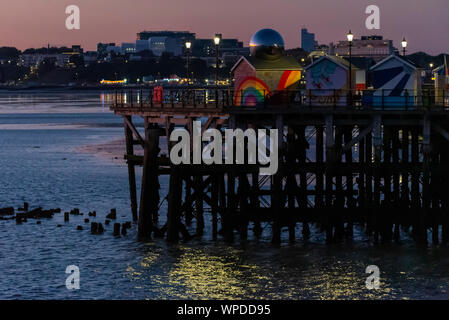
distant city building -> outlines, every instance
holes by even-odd
[[[139,52],[150,50],[150,41],[148,40],[137,40],[135,46],[137,54]]]
[[[69,67],[74,65],[70,63],[70,57],[77,55],[83,55],[83,49],[78,45],[74,45],[71,49],[65,48],[50,48],[50,46],[46,49],[44,51],[40,50],[29,53],[27,52],[19,56],[18,65],[23,66],[29,67],[38,65],[46,61],[54,64],[59,67]]]
[[[220,44],[219,51],[220,55],[226,54],[230,55],[243,56],[249,56],[249,48],[245,48],[242,42],[237,39],[221,39]],[[193,42],[192,51],[192,55],[199,57],[208,57],[215,56],[216,47],[213,39],[197,39]]]
[[[168,52],[176,56],[179,56],[185,54],[185,43],[188,41],[192,42],[192,56],[199,57],[214,57],[216,48],[213,39],[196,39],[196,34],[186,31],[144,31],[137,34],[136,52],[144,51],[147,44],[145,41],[149,41],[149,48],[156,56],[160,56],[164,52]],[[237,39],[221,39],[220,46],[220,55],[226,54],[239,56],[243,55],[245,56],[249,55],[249,49],[244,47],[242,42]]]
[[[367,57],[379,61],[395,53],[395,49],[392,40],[387,40],[380,36],[362,36],[361,39],[354,39],[352,46],[352,56],[357,57]],[[342,56],[349,56],[349,41],[340,41],[334,48],[330,49],[335,55]]]
[[[164,50],[162,46],[166,46],[169,49],[164,51],[171,53],[176,56],[182,55],[185,51],[185,42],[188,41],[194,42],[197,34],[186,31],[143,31],[137,34],[137,40],[149,40],[153,43],[158,43],[153,46],[158,50],[158,54],[154,53],[156,55],[161,55],[163,51],[162,52],[159,50]],[[161,44],[163,37],[166,45]],[[152,50],[151,47],[151,42],[150,45],[150,50]]]
[[[84,52],[83,48],[79,45],[72,45],[72,52],[74,53],[83,54]]]
[[[84,63],[86,67],[87,66],[93,63],[96,63],[98,57],[97,52],[93,51],[88,51],[83,55],[84,59]]]
[[[149,42],[149,50],[151,50],[155,56],[160,56],[165,52],[172,54],[175,56],[180,56],[183,52],[183,48],[176,39],[169,37],[153,37],[148,40]]]
[[[122,43],[121,48],[121,53],[124,54],[131,54],[136,52],[136,43]]]
[[[159,37],[166,37],[179,39],[186,40],[192,40],[196,38],[196,34],[186,31],[143,31],[137,34],[137,40],[149,40],[150,38]]]
[[[103,57],[107,55],[108,51],[107,50],[108,47],[115,47],[115,43],[98,43],[97,46],[97,53],[99,57]]]
[[[28,67],[39,65],[45,61],[49,61],[55,64],[56,66],[63,67],[69,65],[71,55],[59,53],[57,54],[24,54],[20,55],[18,65]]]
[[[315,50],[315,45],[316,47],[317,43],[315,40],[315,34],[313,33],[309,33],[307,29],[306,28],[302,28],[304,29],[301,29],[301,48],[305,50],[306,51],[311,52]]]
[[[113,45],[115,46],[108,46],[106,49],[106,53],[109,54],[111,53],[120,54],[122,50],[121,47],[117,46]]]

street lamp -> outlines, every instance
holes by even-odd
[[[218,34],[216,34],[214,38],[214,42],[216,49],[215,51],[216,55],[216,66],[215,81],[218,86],[218,76],[219,58],[219,47],[221,39],[221,36]]]
[[[352,48],[354,36],[350,30],[348,34],[347,33],[347,37],[349,48],[349,97],[350,101],[349,102],[352,107]]]
[[[185,44],[186,48],[187,62],[187,86],[189,86],[190,82],[190,54],[191,44],[193,44],[189,41],[188,40]]]
[[[219,59],[219,47],[221,39],[221,35],[220,34],[216,34],[214,38],[215,49],[216,57],[216,65],[215,76],[216,92],[215,96],[216,104],[218,104],[218,77]]]
[[[406,39],[404,38],[406,37],[404,37],[401,43],[403,50],[403,55],[405,58],[406,54],[406,50],[408,43]]]

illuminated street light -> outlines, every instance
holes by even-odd
[[[189,41],[188,40],[185,44],[186,48],[187,60],[187,84],[189,87],[190,81],[190,51],[192,43]]]
[[[347,35],[347,40],[348,40],[351,45],[354,37],[354,36],[351,31],[351,29]]]
[[[221,36],[220,34],[216,34],[214,38],[216,58],[215,80],[216,86],[215,95],[215,99],[217,105],[218,103],[218,77],[219,59],[219,48],[221,40]]]
[[[404,38],[406,37],[404,37],[401,43],[403,50],[403,56],[407,55],[406,54],[406,50],[408,43],[406,39]]]

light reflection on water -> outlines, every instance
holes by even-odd
[[[448,264],[448,258],[442,258],[441,254],[447,255],[447,250],[404,248],[392,248],[391,253],[385,253],[386,249],[361,246],[351,248],[346,246],[327,248],[319,244],[308,246],[299,243],[292,246],[274,247],[267,243],[249,244],[239,247],[208,243],[194,243],[156,249],[146,250],[139,262],[128,266],[127,271],[130,281],[150,299],[287,299],[291,300],[312,299],[338,300],[343,299],[420,299],[424,298],[447,299],[448,279],[445,274],[434,269]],[[374,263],[381,268],[381,286],[379,290],[371,291],[366,289],[365,281],[368,275],[364,273],[367,266]],[[164,265],[164,273],[160,273],[161,264]],[[436,253],[438,257],[431,257]]]
[[[240,244],[238,238],[233,246],[211,242],[211,229],[208,223],[204,239],[169,247],[162,239],[145,244],[137,242],[135,225],[127,235],[118,239],[113,238],[110,226],[102,236],[92,236],[83,221],[84,217],[72,217],[70,223],[64,225],[62,216],[58,215],[52,220],[44,220],[41,225],[30,222],[18,227],[13,221],[0,221],[0,298],[9,299],[257,299],[448,299],[449,281],[446,273],[449,268],[449,248],[418,248],[406,238],[401,246],[375,247],[367,240],[361,230],[356,229],[354,244],[339,245],[329,248],[325,246],[323,237],[314,230],[309,243],[301,239],[294,245],[287,245],[287,234],[283,234],[283,246],[277,247],[270,244],[270,226],[266,227],[262,239]],[[0,168],[0,208],[12,205],[17,207],[27,200],[33,206],[70,208],[79,207],[83,213],[96,209],[98,216],[91,221],[102,222],[112,206],[117,208],[120,222],[130,220],[126,166],[98,158],[88,154],[79,154],[74,151],[81,145],[102,143],[122,137],[121,120],[109,113],[101,113],[101,104],[90,102],[96,111],[88,114],[79,112],[87,107],[71,102],[60,108],[56,108],[58,97],[34,99],[42,112],[31,114],[11,114],[11,106],[3,107],[7,98],[0,96]],[[65,267],[70,264],[80,265],[81,273],[81,291],[69,293],[65,287]],[[371,264],[378,265],[381,271],[381,288],[377,291],[368,291],[365,286],[365,268]],[[163,193],[167,191],[167,182],[164,178],[161,183]],[[165,220],[166,204],[160,217],[162,224]],[[77,225],[85,225],[85,230],[80,232],[75,230]],[[51,114],[46,112],[46,102],[53,108]],[[86,99],[100,99],[98,95],[93,98],[89,92]],[[20,104],[17,97],[13,98],[14,104]],[[78,109],[78,113],[67,112]],[[21,111],[31,111],[24,107]],[[296,234],[301,234],[299,226]]]

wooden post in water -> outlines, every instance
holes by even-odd
[[[375,240],[376,244],[379,240],[379,233],[380,229],[379,220],[380,211],[381,189],[381,172],[380,168],[382,151],[382,121],[381,116],[378,114],[374,116],[373,131],[374,158],[374,200],[372,208],[372,217],[374,220],[373,224],[375,229]]]
[[[413,168],[412,175],[411,185],[411,189],[412,223],[412,235],[416,241],[418,236],[419,230],[419,219],[421,207],[421,203],[419,185],[419,178],[421,169],[419,161],[419,130],[417,127],[413,127],[411,133],[412,137],[411,144],[411,155]]]
[[[449,241],[449,189],[445,184],[449,179],[449,174],[446,170],[441,178],[442,186],[440,187],[446,186],[441,191],[440,189],[441,195],[441,204],[440,217],[442,224],[442,242],[445,246]],[[441,151],[440,165],[446,169],[449,165],[449,161],[448,140],[442,140]]]
[[[154,221],[155,221],[158,214],[159,200],[159,193],[158,170],[157,157],[159,153],[159,141],[160,131],[157,126],[150,127],[150,125],[147,118],[145,116],[145,137],[144,156],[140,208],[139,216],[138,235],[139,239],[143,240],[150,239]]]
[[[196,209],[196,234],[199,238],[203,235],[204,231],[204,220],[203,199],[203,176],[197,174],[194,178],[194,185],[196,186],[195,191],[196,195],[195,199]]]
[[[134,222],[138,222],[137,205],[136,179],[135,172],[135,165],[131,159],[128,159],[128,170],[129,184],[131,207],[132,215]],[[134,142],[133,133],[126,120],[124,122],[125,134],[126,148],[126,152],[127,156],[134,156]],[[131,125],[132,123],[132,116],[124,116]]]
[[[392,155],[392,128],[384,125],[383,147],[384,151],[384,160],[383,158],[384,167],[383,171],[384,173],[383,177],[384,183],[384,199],[381,205],[381,209],[379,213],[381,229],[382,242],[386,243],[391,241],[391,235],[392,229],[391,222],[391,216],[393,213],[392,207],[391,176],[390,168],[386,166],[391,165]]]
[[[282,196],[282,167],[280,167],[278,171],[272,178],[272,194],[271,201],[273,220],[273,227],[272,242],[275,244],[280,244],[281,240],[281,214],[280,212],[283,205],[281,202]],[[282,159],[283,155],[282,145],[283,141],[283,134],[284,124],[282,115],[276,115],[276,121],[275,126],[278,131],[278,141],[279,155],[279,159]],[[279,161],[282,162],[282,160]]]
[[[316,162],[321,168],[324,164],[324,147],[323,142],[324,144],[323,131],[323,126],[316,126]],[[324,182],[323,175],[323,171],[318,169],[316,175],[315,198],[315,208],[323,208],[323,199],[324,201],[323,192]]]
[[[409,171],[407,168],[409,165],[409,148],[410,144],[409,137],[409,129],[406,127],[402,127],[402,139],[401,143],[402,145],[401,162],[403,166],[403,170],[401,172],[402,177],[400,207],[401,209],[398,217],[401,221],[405,219],[410,213],[409,178]],[[399,227],[400,223],[398,221],[398,225],[395,228],[394,240],[397,242],[400,241],[400,234]]]
[[[346,238],[352,239],[353,235],[353,216],[352,218],[353,210],[352,212],[353,206],[353,202],[355,202],[354,197],[354,184],[352,170],[351,173],[346,175],[346,184],[347,198],[346,205],[348,214],[346,216],[347,221],[347,225],[345,233]],[[344,135],[344,143],[345,145],[349,144],[352,140],[353,127],[349,126],[345,128]],[[352,148],[349,148],[345,153],[345,161],[348,165],[348,168],[352,168],[353,159]]]
[[[332,219],[335,228],[333,238],[333,242],[339,242],[343,240],[344,234],[344,225],[343,218],[344,206],[345,202],[343,190],[343,181],[341,171],[341,169],[338,164],[342,162],[342,152],[343,137],[344,131],[341,126],[336,126],[335,133],[335,142],[337,158],[336,159],[336,183],[335,181],[336,187],[335,198],[333,202]]]
[[[299,191],[300,197],[298,198],[298,202],[300,209],[304,212],[306,212],[308,207],[308,187],[307,172],[301,170],[300,175],[300,186]],[[306,136],[306,126],[300,126],[297,130],[299,142],[299,166],[305,166],[307,158],[307,150],[309,146]],[[310,232],[309,223],[306,215],[304,215],[303,222],[303,228],[302,233],[304,238],[308,238],[310,236]],[[293,233],[294,238],[294,230],[296,223],[294,219],[290,228],[294,229],[289,233]],[[294,184],[296,191],[297,189],[296,178],[294,175]],[[294,208],[294,203],[292,204],[293,208]]]
[[[259,193],[260,192],[259,187],[259,173],[252,173],[252,182],[251,203],[251,207],[252,209],[255,213],[253,218],[254,222],[254,234],[256,238],[260,238],[262,231],[261,225],[259,220],[258,213],[260,208]]]
[[[180,216],[181,212],[182,190],[182,184],[181,169],[177,166],[172,166],[170,174],[169,192],[168,201],[167,224],[167,241],[171,243],[175,243],[179,241],[180,223],[181,225]]]
[[[430,181],[431,143],[431,125],[430,116],[426,113],[423,120],[423,144],[422,148],[423,152],[423,178],[422,187],[423,193],[422,200],[423,198],[422,209],[420,215],[419,223],[420,227],[419,238],[419,242],[423,244],[427,244],[427,218],[430,214],[431,204]]]
[[[285,197],[287,197],[288,207],[288,218],[289,238],[290,244],[294,242],[296,237],[295,234],[295,226],[296,224],[294,212],[295,212],[295,199],[298,192],[298,189],[295,172],[287,172],[287,179],[285,188],[287,192],[283,195],[282,200],[285,204]],[[297,146],[297,142],[294,128],[290,126],[288,128],[287,139],[286,162],[288,169],[294,166],[296,162]],[[298,202],[301,208],[300,200],[298,197]],[[302,139],[299,136],[298,139]],[[299,131],[299,135],[301,134]]]
[[[362,218],[366,218],[365,210],[366,206],[366,184],[365,186],[366,180],[367,165],[366,152],[366,143],[367,137],[365,137],[359,142],[358,155],[358,161],[362,169],[359,173],[357,182],[358,194],[358,202],[357,211],[363,211]],[[363,127],[359,127],[359,131],[363,131]],[[371,134],[372,133],[368,133],[367,136]]]
[[[336,158],[335,151],[335,145],[333,115],[330,114],[325,116],[326,147],[326,181],[325,214],[324,212],[325,217],[326,243],[330,244],[333,240],[333,225],[331,219],[333,200],[333,179],[334,163]]]
[[[219,196],[219,180],[217,174],[213,174],[215,175],[212,175],[211,190],[211,198],[212,204],[211,208],[212,214],[212,238],[213,240],[217,240],[218,230],[218,226]]]
[[[249,202],[250,186],[247,174],[240,174],[239,179],[239,183],[238,190],[240,207],[239,226],[240,236],[241,240],[246,241],[247,239],[248,232],[249,216],[248,212],[249,208]]]

